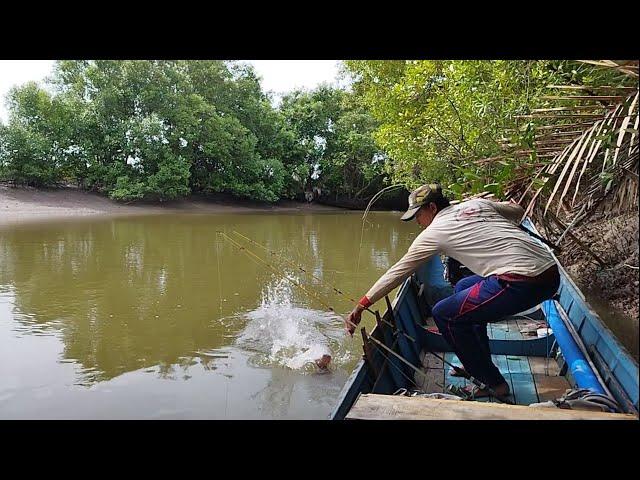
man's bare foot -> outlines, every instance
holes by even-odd
[[[480,398],[492,396],[487,389],[481,389],[475,386],[469,385],[461,389],[466,393],[473,398]],[[507,397],[510,393],[510,389],[508,383],[504,382],[493,387],[492,388],[495,393],[500,397]]]

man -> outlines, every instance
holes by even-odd
[[[455,293],[437,302],[432,308],[432,314],[440,332],[459,358],[466,372],[494,389],[498,395],[508,395],[509,386],[491,359],[486,323],[498,321],[507,316],[528,309],[553,296],[559,287],[559,274],[553,258],[548,251],[517,226],[524,212],[519,205],[507,202],[496,202],[485,199],[474,199],[451,206],[438,184],[422,185],[409,195],[409,207],[401,220],[408,221],[414,218],[424,230],[417,236],[405,255],[380,278],[361,299],[347,318],[346,327],[350,335],[361,320],[361,312],[390,292],[433,256],[442,254],[455,258],[477,275],[461,279],[455,286]],[[476,397],[488,396],[488,392],[476,388],[469,392]]]

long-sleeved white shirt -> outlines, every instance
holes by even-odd
[[[478,275],[485,276],[509,273],[533,277],[541,273],[555,263],[550,253],[526,233],[517,227],[524,212],[520,205],[504,202],[495,202],[483,199],[475,199],[447,207],[438,212],[431,224],[418,235],[404,256],[381,277],[376,282],[365,295],[372,304],[386,295],[414,272],[423,263],[436,254],[443,254],[454,258]]]

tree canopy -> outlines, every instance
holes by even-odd
[[[455,196],[488,190],[501,197],[510,181],[532,177],[554,155],[535,138],[540,119],[531,113],[564,111],[579,107],[581,112],[595,112],[599,105],[583,105],[580,95],[567,99],[559,109],[545,94],[548,85],[619,85],[618,71],[570,61],[510,60],[444,60],[344,61],[344,72],[351,78],[351,88],[343,89],[323,85],[311,91],[303,90],[287,93],[277,106],[261,88],[259,77],[250,65],[227,61],[58,61],[48,90],[32,82],[13,89],[6,98],[10,113],[8,125],[0,125],[0,177],[36,187],[71,182],[124,201],[140,199],[170,200],[194,193],[211,194],[222,192],[239,197],[271,202],[300,196],[318,186],[324,195],[353,199],[368,198],[390,183],[411,187],[438,180]],[[570,124],[569,114],[559,121]]]

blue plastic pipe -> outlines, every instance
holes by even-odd
[[[543,307],[549,323],[562,354],[575,381],[578,387],[589,389],[598,394],[606,394],[588,362],[561,318],[554,301],[548,300],[543,303]]]

